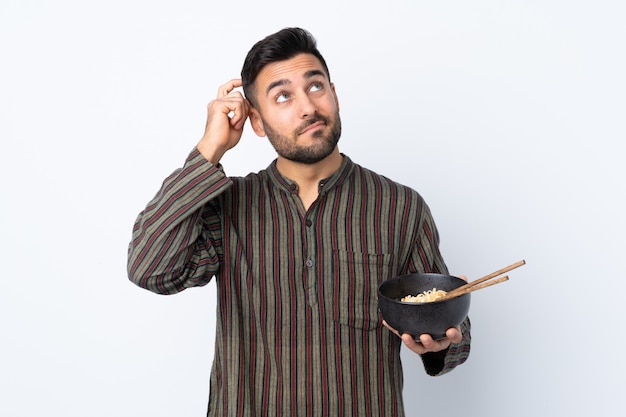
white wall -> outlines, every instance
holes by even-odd
[[[126,249],[135,217],[157,190],[163,178],[181,164],[204,130],[206,104],[215,95],[218,85],[238,75],[245,53],[256,40],[285,26],[300,25],[312,31],[328,61],[340,99],[344,128],[340,148],[358,162],[420,191],[431,205],[442,236],[442,249],[452,272],[475,278],[523,258],[528,264],[510,274],[511,281],[473,295],[472,311],[474,343],[468,363],[440,379],[425,376],[416,356],[404,351],[406,371],[405,398],[410,417],[444,411],[447,415],[542,416],[618,415],[626,372],[623,350],[624,234],[626,74],[624,14],[626,7],[620,1],[363,1],[350,5],[322,0],[308,4],[289,1],[214,2],[195,0],[22,1],[2,0],[0,7],[0,194],[0,246],[2,286],[0,293],[0,416],[205,416],[214,332],[215,284],[170,297],[157,296],[133,286],[125,276]],[[264,168],[275,155],[268,143],[248,130],[240,145],[223,159],[228,172],[237,175]]]

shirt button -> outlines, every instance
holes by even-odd
[[[312,268],[313,266],[313,261],[310,259],[309,258],[306,262],[307,269],[308,268]]]
[[[309,227],[312,225],[312,221],[309,219],[308,218],[305,222],[306,226]]]

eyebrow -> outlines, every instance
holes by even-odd
[[[270,83],[266,90],[266,96],[273,89],[280,86],[291,84],[291,81],[287,79],[280,79]],[[313,70],[310,70],[306,72],[305,71],[304,78],[309,78],[320,75],[323,76],[326,74],[322,71],[317,69]]]

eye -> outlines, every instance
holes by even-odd
[[[288,99],[289,101],[290,96],[289,94],[285,92],[282,92],[278,94],[275,99],[277,103],[282,103],[287,101]]]
[[[323,89],[323,84],[320,82],[315,82],[311,84],[310,91],[313,92],[319,91]]]

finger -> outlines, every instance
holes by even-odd
[[[415,340],[413,336],[407,333],[401,334],[395,329],[388,324],[384,319],[382,322],[382,324],[393,333],[400,337],[406,347],[407,347],[414,352],[418,354],[422,354],[426,352],[426,350],[420,342]]]
[[[397,335],[398,337],[402,337],[397,330],[393,328],[384,320],[383,319],[382,324],[393,333]]]
[[[401,337],[404,344],[404,345],[412,351],[418,354],[423,354],[427,352],[427,350],[423,344],[418,341],[416,341],[414,337],[411,335],[405,333]]]
[[[426,352],[437,352],[446,349],[450,345],[450,341],[447,337],[439,340],[434,340],[430,335],[426,334],[422,334],[420,337],[420,341],[423,345]]]
[[[235,88],[243,86],[242,85],[242,80],[240,79],[231,79],[226,83],[222,85],[218,88],[218,93],[217,98],[221,98],[225,97],[235,90]]]
[[[462,335],[461,331],[459,327],[455,327],[457,328],[449,328],[446,332],[446,337],[449,339],[451,343],[460,343],[462,339]]]
[[[433,339],[429,334],[422,334],[418,337],[420,342],[424,347],[427,351],[432,351],[435,349],[435,345],[436,343]]]
[[[235,106],[229,111],[228,115],[230,119],[230,124],[236,129],[242,129],[248,117],[250,110],[249,105],[245,99],[244,101],[239,104],[240,105]]]

